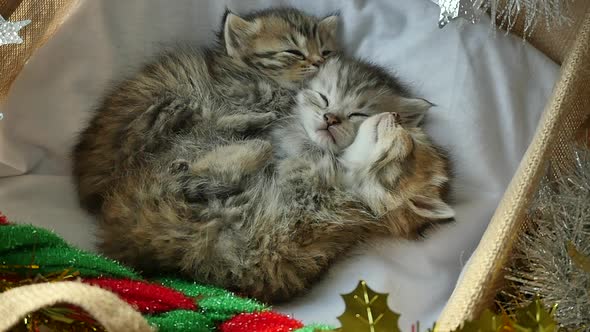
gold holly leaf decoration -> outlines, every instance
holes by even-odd
[[[367,286],[366,282],[361,280],[354,291],[348,294],[341,295],[344,300],[346,307],[345,312],[338,318],[342,325],[338,331],[345,332],[400,332],[398,325],[398,320],[400,315],[392,311],[387,304],[387,298],[388,294],[383,294],[375,292]]]

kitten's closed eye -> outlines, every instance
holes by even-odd
[[[327,98],[324,94],[318,92],[318,93],[322,99],[324,103],[324,108],[328,107],[329,106],[329,102]]]
[[[356,113],[352,113],[348,114],[348,118],[351,119],[356,117],[357,118],[366,118],[370,116],[368,114],[355,112]]]
[[[305,57],[303,53],[301,51],[293,49],[289,49],[291,50],[287,50],[283,51],[283,52],[291,54],[296,56],[302,59],[306,58]]]
[[[327,57],[332,54],[332,51],[328,50],[324,50],[323,52],[322,50],[322,55],[323,57]]]
[[[312,104],[316,106],[321,109],[326,109],[329,105],[329,101],[327,97],[323,94],[319,92],[313,90],[307,89],[305,89],[300,96],[302,96],[306,101],[307,102]]]

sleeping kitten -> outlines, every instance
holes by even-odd
[[[219,146],[203,156],[190,159],[185,174],[170,173],[165,156],[152,165],[139,167],[119,181],[105,201],[100,224],[101,249],[106,255],[146,271],[167,271],[180,273],[199,282],[221,286],[266,302],[280,302],[302,293],[335,261],[360,242],[376,236],[399,236],[414,239],[424,227],[451,218],[454,211],[441,199],[441,192],[447,181],[446,161],[415,124],[390,113],[380,113],[386,110],[405,111],[417,120],[430,106],[427,102],[400,95],[399,85],[391,85],[394,80],[379,81],[384,72],[375,67],[346,59],[333,59],[327,63],[309,85],[314,89],[301,91],[297,97],[296,114],[287,124],[275,130],[289,135],[273,135],[280,152],[273,154],[273,146],[267,141],[252,139]],[[186,134],[169,150],[169,157],[200,151],[200,142],[193,140],[191,134]],[[222,190],[227,186],[241,182],[242,188],[234,193]],[[341,123],[330,122],[332,116],[318,116],[331,112]],[[223,180],[212,184],[211,178]]]
[[[203,150],[197,153],[205,153],[224,141],[259,135],[270,123],[291,109],[293,91],[306,79],[316,73],[320,65],[337,50],[336,31],[338,22],[335,16],[318,19],[293,9],[284,8],[261,11],[242,17],[229,12],[225,15],[217,46],[210,49],[178,48],[165,53],[147,65],[134,76],[119,84],[107,95],[73,150],[73,173],[81,205],[92,213],[100,213],[104,197],[119,180],[141,165],[152,162],[169,149],[176,136],[198,129]],[[184,167],[182,163],[174,167]]]
[[[283,119],[272,133],[280,155],[293,156],[313,150],[337,154],[350,144],[354,138],[360,124],[372,114],[395,111],[399,113],[404,124],[414,126],[420,124],[426,111],[433,105],[422,98],[413,98],[407,88],[381,67],[359,60],[339,56],[331,59],[321,68],[317,78],[311,80],[304,90],[298,94],[294,113],[300,121],[292,121],[288,118]]]

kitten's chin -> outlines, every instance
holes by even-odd
[[[343,148],[339,145],[335,135],[327,129],[319,129],[315,131],[313,139],[317,146],[323,150],[333,153],[339,153]]]

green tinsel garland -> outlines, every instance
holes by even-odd
[[[49,275],[69,270],[77,271],[82,278],[101,277],[107,277],[137,280],[143,279],[138,273],[112,260],[96,254],[83,251],[72,247],[52,232],[30,225],[19,225],[9,224],[0,226],[0,291],[7,289],[11,279],[2,278],[2,276],[27,275]],[[216,331],[220,323],[227,321],[239,314],[268,312],[270,308],[254,300],[240,297],[226,290],[172,277],[162,277],[151,281],[179,292],[189,297],[194,298],[198,305],[198,310],[174,310],[162,313],[145,315],[148,322],[158,327],[158,331]],[[311,325],[294,330],[300,332],[306,332],[329,329],[332,327],[321,325]],[[304,325],[290,318],[279,314],[274,314],[279,318],[294,323],[298,326]]]

